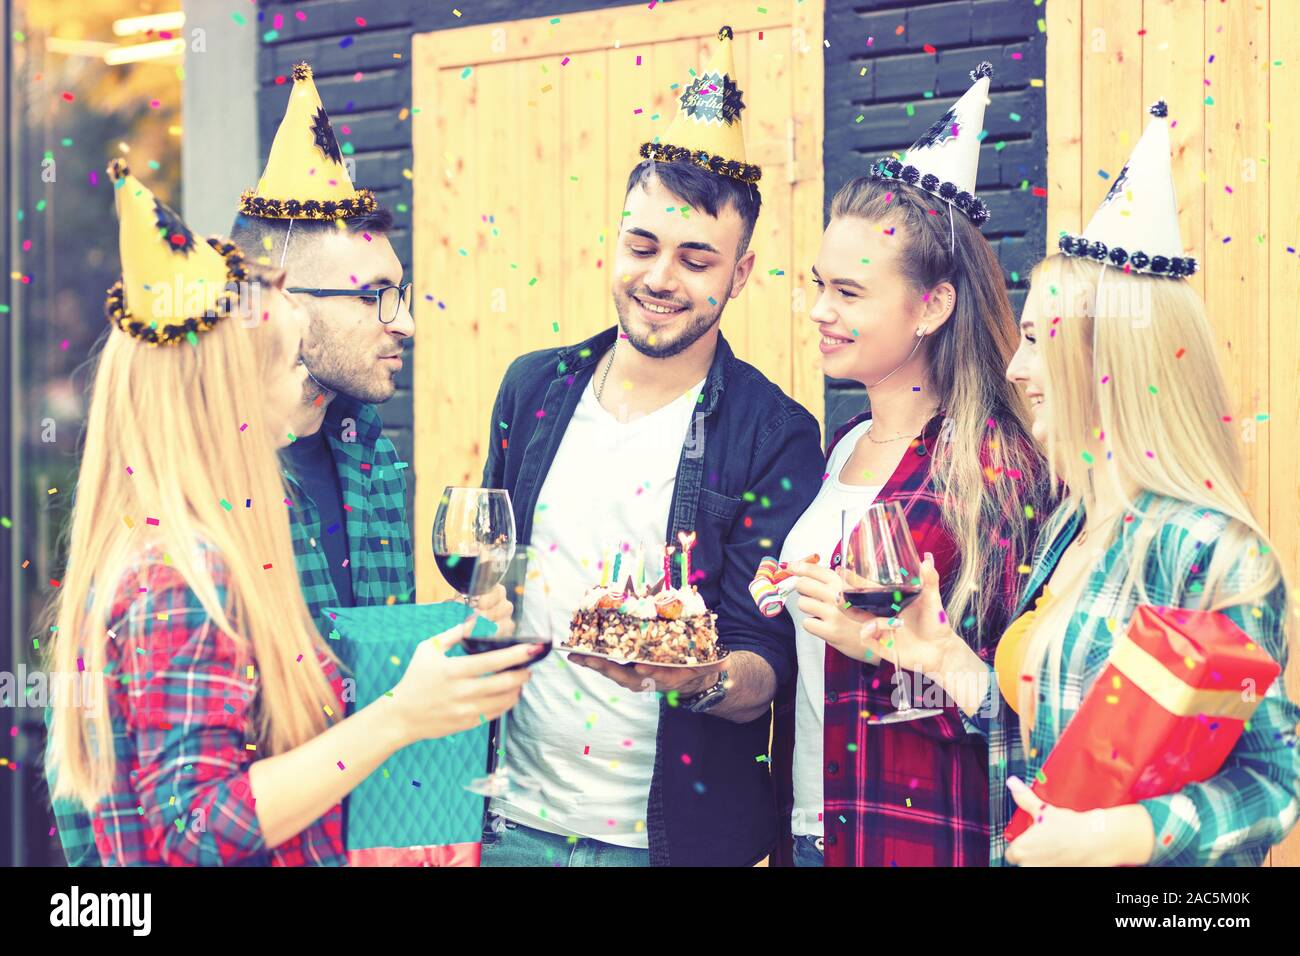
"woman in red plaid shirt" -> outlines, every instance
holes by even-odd
[[[134,178],[120,161],[111,166],[121,224],[123,280],[109,292],[110,329],[98,359],[73,517],[68,566],[55,606],[51,664],[60,692],[54,701],[48,771],[54,797],[73,797],[89,810],[100,859],[106,865],[316,865],[345,863],[340,800],[395,751],[413,741],[455,733],[502,713],[516,702],[528,670],[482,676],[526,661],[537,648],[523,646],[471,657],[445,657],[460,633],[448,632],[422,643],[393,692],[345,719],[338,664],[313,625],[299,588],[276,448],[289,442],[288,423],[304,392],[300,312],[281,288],[284,276],[255,273],[232,243],[197,241],[182,221]]]
[[[822,490],[788,535],[781,556],[799,576],[787,607],[795,621],[799,674],[778,705],[774,760],[782,820],[790,822],[792,840],[781,841],[775,860],[813,866],[986,866],[989,859],[988,767],[985,744],[966,732],[955,704],[926,690],[917,674],[896,674],[893,664],[863,657],[858,623],[844,613],[838,568],[842,512],[863,513],[874,501],[900,503],[920,553],[933,552],[953,614],[968,642],[989,660],[1016,595],[1019,573],[1034,543],[1031,516],[1048,503],[1044,467],[1029,435],[1023,399],[1003,376],[1017,333],[995,253],[966,215],[935,213],[946,204],[907,183],[861,177],[845,185],[835,197],[814,272],[821,294],[810,318],[819,326],[825,374],[864,383],[871,413],[851,420],[832,441]],[[899,694],[910,694],[913,705],[943,712],[907,722],[878,722],[895,711]],[[817,565],[800,559],[819,554]]]

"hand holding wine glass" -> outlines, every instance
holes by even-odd
[[[476,613],[496,626],[498,636],[507,636],[513,633],[515,607],[509,598],[505,587],[498,582],[493,588],[477,598],[474,605]]]
[[[518,702],[522,687],[531,674],[523,667],[542,653],[533,645],[512,646],[481,655],[450,657],[447,653],[465,638],[475,624],[475,618],[472,614],[468,621],[419,643],[401,679],[392,691],[392,701],[402,738],[408,744],[424,739],[443,737],[469,729],[501,716]]]
[[[879,613],[868,610],[851,610],[850,614],[861,623],[859,634],[864,645],[876,655],[900,668],[931,675],[940,673],[954,640],[961,641],[947,621],[939,586],[940,579],[931,555],[928,551],[919,569],[919,583],[916,587],[916,594],[895,614],[890,607]]]
[[[865,612],[853,612],[866,618],[862,626],[861,639],[865,646],[897,668],[921,673],[941,687],[956,704],[972,716],[980,709],[990,677],[989,667],[953,628],[946,615],[940,590],[940,580],[932,554],[927,552],[920,566],[920,593],[916,599],[892,617],[867,616]]]
[[[808,633],[824,641],[839,652],[855,660],[870,664],[878,663],[879,655],[866,656],[867,647],[861,637],[863,617],[846,604],[843,594],[844,582],[840,574],[823,565],[802,561],[791,561],[787,569],[797,576],[792,579],[795,593],[787,600],[794,600],[797,594],[797,607],[805,616],[803,627]]]

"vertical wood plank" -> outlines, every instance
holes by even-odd
[[[1169,109],[1172,168],[1179,212],[1180,230],[1186,251],[1199,260],[1206,249],[1204,232],[1206,175],[1205,168],[1205,111],[1204,98],[1206,94],[1205,7],[1201,0],[1145,0],[1143,14],[1144,34],[1142,50],[1143,102],[1146,107],[1158,99],[1166,100]],[[1187,281],[1203,296],[1205,276],[1203,269]]]
[[[824,383],[814,325],[809,318],[813,290],[810,269],[818,250],[823,229],[825,190],[822,149],[824,132],[824,70],[823,61],[824,0],[808,0],[795,6],[792,49],[791,112],[795,126],[795,168],[791,194],[792,242],[790,265],[792,288],[798,291],[791,304],[792,338],[792,397],[810,410],[820,423],[825,422]]]
[[[1083,54],[1084,36],[1081,0],[1052,0],[1047,4],[1046,96],[1048,151],[1048,201],[1046,239],[1046,254],[1054,254],[1058,248],[1058,238],[1061,233],[1078,234],[1086,223],[1086,216],[1091,214],[1082,207],[1083,154],[1082,143],[1083,99]]]
[[[618,320],[608,291],[619,278],[613,271],[622,219],[627,179],[641,159],[639,152],[640,145],[663,133],[676,114],[677,97],[668,91],[668,82],[661,91],[656,83],[655,63],[660,54],[660,47],[647,44],[636,44],[608,51],[610,67],[607,88],[606,126],[607,130],[607,206],[609,213],[603,226],[605,238],[602,245],[607,265],[605,328]],[[641,57],[641,66],[635,66],[637,57]]]
[[[655,43],[649,62],[650,82],[648,86],[639,86],[644,108],[639,129],[650,134],[644,138],[651,140],[658,136],[661,142],[674,121],[680,108],[680,98],[693,79],[692,69],[697,75],[702,67],[705,54],[700,36]],[[700,29],[708,29],[702,23]]]
[[[613,317],[608,278],[610,271],[601,237],[608,232],[610,218],[607,161],[609,149],[606,120],[607,82],[613,74],[627,68],[620,63],[623,51],[596,50],[574,56],[565,68],[561,83],[562,135],[560,139],[560,187],[564,205],[559,235],[561,246],[560,277],[563,305],[554,316],[539,312],[529,321],[536,326],[536,335],[524,336],[534,349],[581,341],[606,327]]]
[[[520,292],[516,307],[528,318],[512,340],[495,343],[501,354],[502,372],[510,360],[522,353],[557,343],[550,325],[564,314],[565,275],[561,272],[561,262],[564,184],[569,181],[561,163],[564,158],[561,115],[561,94],[557,91],[554,64],[547,75],[540,72],[538,60],[519,62],[517,102],[526,104],[518,117],[518,132],[511,152],[516,159],[512,177],[502,182],[500,189],[514,193],[518,202],[518,240],[512,262],[517,263]],[[508,126],[509,101],[501,101],[490,121]],[[480,398],[487,402],[493,401],[500,378],[499,374]],[[589,328],[596,324],[596,317],[571,316],[578,327]],[[557,81],[568,86],[569,77]]]
[[[1081,215],[1079,226],[1083,227],[1113,182],[1141,134],[1146,116],[1142,99],[1141,37],[1143,5],[1127,0],[1091,0],[1083,5],[1082,63],[1083,67],[1081,143]],[[1109,180],[1098,173],[1103,170],[1109,175]]]
[[[479,166],[475,137],[465,132],[475,129],[474,118],[479,102],[477,73],[462,78],[461,71],[438,69],[436,73],[434,115],[417,129],[432,130],[427,146],[434,197],[422,204],[417,197],[416,261],[428,266],[417,270],[434,301],[419,297],[417,308],[417,333],[428,343],[472,341],[477,312],[478,279],[472,250],[476,247],[473,213]],[[418,599],[425,602],[451,594],[435,568],[429,548],[433,518],[442,489],[449,484],[477,483],[479,476],[467,465],[482,443],[487,416],[479,415],[476,425],[470,422],[478,377],[474,363],[455,355],[452,350],[435,346],[417,350],[415,438],[420,471],[416,489],[416,525],[413,530]],[[423,219],[427,208],[432,221]]]
[[[732,44],[737,76],[734,78],[742,91],[746,107],[742,114],[748,161],[758,163],[765,173],[759,184],[764,202],[751,245],[757,252],[754,273],[740,297],[727,301],[721,323],[722,332],[739,358],[757,366],[755,359],[763,341],[751,326],[752,317],[764,288],[758,274],[771,267],[761,231],[772,226],[771,211],[766,208],[771,185],[767,178],[773,176],[773,170],[760,154],[764,138],[760,131],[760,114],[772,104],[765,102],[759,108],[760,98],[756,89],[754,72],[751,68],[748,45],[749,34],[736,31]],[[716,35],[704,38],[696,67],[697,72],[710,62],[718,46]]]
[[[1215,4],[1206,5],[1206,48],[1216,53],[1216,62],[1207,67],[1205,93],[1214,99],[1205,109],[1206,174],[1206,232],[1203,258],[1206,306],[1219,348],[1234,415],[1239,422],[1265,409],[1269,400],[1268,323],[1269,256],[1263,238],[1268,229],[1269,164],[1258,161],[1268,155],[1268,85],[1263,69],[1268,60],[1268,11],[1253,4]],[[1269,514],[1268,445],[1262,441],[1245,443],[1245,490],[1257,515]],[[1255,180],[1245,178],[1253,162]]]
[[[522,339],[538,317],[531,313],[523,253],[532,244],[523,213],[531,197],[518,187],[518,181],[533,179],[516,127],[499,119],[506,103],[516,116],[529,114],[537,101],[559,96],[553,89],[545,94],[539,90],[545,83],[536,60],[524,59],[477,65],[474,70],[479,79],[479,108],[471,120],[477,176],[475,189],[458,212],[457,221],[472,225],[475,235],[473,270],[477,277],[475,321],[470,338],[446,340],[447,361],[475,368],[474,388],[454,397],[457,421],[463,422],[471,437],[465,460],[451,463],[469,476],[465,484],[479,485],[490,441],[508,440],[511,432],[490,419],[498,386],[509,363],[527,347]],[[464,259],[453,259],[452,268],[465,265]],[[451,597],[449,586],[438,597]]]
[[[1270,11],[1268,84],[1271,130],[1268,144],[1270,161],[1268,246],[1269,264],[1269,373],[1270,395],[1268,424],[1258,424],[1260,439],[1269,442],[1270,472],[1269,528],[1271,540],[1289,575],[1293,598],[1300,593],[1300,442],[1295,441],[1300,428],[1300,276],[1294,251],[1300,235],[1300,135],[1293,117],[1298,91],[1296,51],[1300,49],[1300,23],[1289,8],[1275,0]],[[1300,620],[1293,612],[1291,619],[1291,658],[1285,678],[1290,698],[1300,702]],[[1300,828],[1271,853],[1273,866],[1300,866]]]
[[[743,352],[738,346],[737,355],[757,368],[788,394],[792,389],[792,342],[794,317],[791,309],[792,257],[792,151],[793,119],[791,113],[791,29],[763,30],[764,40],[758,40],[758,30],[736,36],[736,45],[745,52],[736,61],[745,95],[746,149],[750,162],[758,163],[764,171],[760,182],[762,205],[751,244],[756,256],[754,270],[740,298],[747,301],[747,339]]]
[[[476,391],[463,397],[466,402],[493,401],[501,374],[518,349],[531,316],[526,301],[529,296],[519,256],[531,242],[521,216],[529,197],[517,187],[517,179],[531,179],[527,156],[523,154],[515,131],[498,119],[499,104],[512,103],[521,114],[529,112],[531,102],[558,95],[553,91],[543,94],[537,89],[543,84],[534,59],[487,64],[474,69],[479,78],[479,108],[474,117],[476,168],[478,172],[472,203],[460,209],[458,221],[473,225],[476,246],[471,251],[478,277],[473,355],[455,354],[449,357],[458,362],[472,362],[479,376]],[[483,447],[477,465],[466,461],[466,469],[481,468],[487,450]],[[485,436],[488,424],[485,416],[479,415],[478,434]]]

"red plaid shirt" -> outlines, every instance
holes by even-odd
[[[956,705],[946,698],[941,704],[921,697],[925,686],[912,674],[910,684],[916,706],[944,706],[944,714],[897,724],[871,723],[869,718],[894,711],[894,666],[886,662],[869,666],[828,648],[825,660],[824,734],[824,822],[825,866],[988,866],[990,844],[987,745],[981,736],[967,733]],[[900,502],[919,553],[932,552],[945,595],[960,561],[956,544],[943,526],[941,504],[930,479],[931,451],[939,438],[944,416],[938,414],[912,444],[875,500]],[[794,689],[793,681],[778,697],[774,733],[774,780],[783,834],[772,862],[777,865],[791,865],[790,817],[793,803]],[[1001,605],[994,620],[986,621],[987,633],[1000,634],[1018,592],[1020,558],[1006,549]],[[836,433],[830,448],[865,418],[859,415]],[[997,642],[989,641],[979,654],[990,662]],[[838,548],[831,565],[838,565]]]
[[[337,804],[296,836],[272,849],[264,843],[249,782],[248,766],[260,756],[248,746],[254,743],[254,711],[258,690],[256,661],[213,623],[180,574],[154,554],[121,579],[110,617],[114,637],[108,638],[107,690],[117,767],[111,792],[90,811],[94,838],[103,865],[344,865],[341,809]],[[227,608],[228,571],[217,552],[205,547],[198,559],[206,560],[221,605]],[[322,656],[319,660],[339,700],[338,712],[343,714],[342,681],[332,661]]]

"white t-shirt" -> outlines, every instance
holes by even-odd
[[[798,595],[792,591],[786,607],[796,626],[797,676],[795,710],[795,744],[793,758],[793,792],[792,835],[824,836],[823,724],[825,641],[805,631],[806,615],[797,607]],[[819,555],[821,566],[827,566],[842,534],[842,512],[846,510],[866,511],[884,485],[850,485],[841,480],[840,472],[869,427],[870,420],[856,426],[836,445],[826,469],[828,475],[814,500],[794,525],[784,541],[780,561],[799,561],[813,554]]]
[[[520,627],[535,628],[548,615],[551,634],[562,640],[583,594],[601,580],[601,556],[624,541],[632,549],[622,555],[620,579],[634,573],[636,544],[644,542],[647,582],[661,576],[662,550],[680,458],[704,380],[667,405],[632,421],[621,421],[598,403],[592,382],[579,402],[539,494],[531,538],[549,589],[549,614],[526,598]],[[593,838],[619,846],[648,848],[645,820],[656,752],[660,705],[654,693],[629,691],[601,674],[569,664],[564,654],[553,652],[535,666],[518,705],[509,713],[505,754],[514,781],[538,786],[538,791],[492,800],[491,810],[514,822],[547,832]]]

